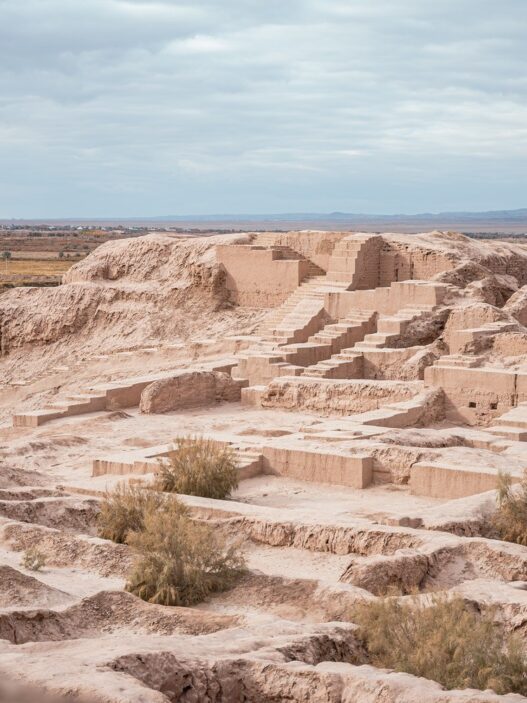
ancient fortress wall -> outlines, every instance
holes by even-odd
[[[306,378],[278,378],[269,383],[260,400],[262,407],[295,410],[304,410],[323,415],[347,415],[375,410],[384,405],[412,399],[422,390],[422,382],[368,381],[363,379],[351,380],[318,380]]]
[[[437,274],[453,268],[457,263],[448,254],[373,234],[356,234],[313,232],[292,232],[283,234],[267,233],[256,235],[253,245],[218,245],[216,251],[217,260],[226,271],[226,286],[232,303],[249,307],[275,307],[281,304],[316,267],[321,274],[327,272],[327,281],[343,285],[350,291],[367,291],[366,298],[357,298],[359,308],[374,309],[387,314],[401,307],[399,303],[390,304],[392,290],[378,293],[378,289],[388,288],[392,283],[411,280],[428,280]]]
[[[338,292],[327,292],[325,299],[325,308],[331,317],[337,319],[345,317],[354,310],[375,310],[380,314],[391,315],[406,307],[414,305],[436,305],[440,304],[445,294],[445,286],[426,281],[413,281],[393,283],[389,286],[365,290],[357,290]]]
[[[328,280],[347,283],[349,289],[367,289],[376,288],[379,284],[379,259],[382,239],[379,235],[365,234],[358,234],[349,236],[341,240],[335,247],[329,263]]]
[[[425,368],[425,385],[429,387],[441,387],[445,395],[445,413],[447,419],[472,425],[485,425],[520,403],[527,401],[527,374],[505,369],[487,368],[473,368],[449,366],[444,363]]]
[[[302,231],[300,232],[274,233],[266,233],[258,234],[254,242],[257,245],[274,246],[286,246],[313,262],[324,271],[328,271],[331,257],[336,246],[342,240],[350,234],[346,232],[338,232]]]
[[[263,448],[263,468],[265,472],[307,481],[320,482],[328,482],[360,489],[366,488],[372,483],[373,475],[373,459],[369,456],[340,454],[334,451],[305,447],[301,450],[290,448],[285,444],[284,446],[268,446]]]
[[[241,306],[261,308],[275,307],[281,304],[299,285],[306,276],[309,269],[309,262],[305,259],[282,259],[279,251],[248,246],[218,245],[216,252],[218,262],[223,265],[226,272],[226,279],[225,283],[231,302]]]
[[[440,273],[454,268],[455,264],[450,257],[442,253],[427,249],[410,246],[399,242],[383,239],[383,244],[379,253],[379,286],[386,286],[395,281],[401,281],[413,279],[422,280],[428,280]]]

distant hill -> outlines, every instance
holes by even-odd
[[[269,214],[215,214],[203,216],[194,215],[160,216],[151,219],[154,221],[181,222],[188,222],[197,221],[201,222],[242,221],[289,221],[293,222],[310,220],[315,221],[356,221],[360,222],[371,221],[421,221],[428,220],[435,221],[439,220],[444,221],[449,220],[458,221],[519,221],[527,223],[527,208],[520,209],[478,212],[455,211],[451,212],[409,214],[378,214],[337,212],[327,213],[291,213]]]
[[[334,212],[330,213],[229,214],[195,215],[176,215],[136,218],[123,217],[58,219],[46,218],[39,220],[0,220],[0,224],[33,225],[31,224],[76,225],[82,224],[95,225],[111,225],[159,227],[165,229],[173,227],[179,230],[200,230],[209,232],[224,231],[287,230],[319,229],[324,230],[387,232],[405,232],[412,233],[434,230],[453,230],[473,234],[483,233],[504,235],[527,234],[527,208],[480,212],[452,212],[409,214],[377,214]]]

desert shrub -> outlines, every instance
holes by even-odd
[[[98,533],[100,537],[119,543],[125,543],[130,532],[142,530],[144,522],[145,514],[150,511],[158,510],[167,506],[167,498],[157,491],[135,485],[120,483],[111,491],[107,491],[103,500],[98,518]],[[181,503],[178,510],[185,510]]]
[[[23,567],[29,570],[35,571],[39,571],[45,566],[46,562],[46,555],[36,547],[33,547],[26,550],[23,555],[22,562]]]
[[[513,484],[510,474],[500,472],[498,476],[497,499],[497,509],[492,518],[492,526],[500,539],[527,546],[527,476],[524,476],[519,484]]]
[[[186,437],[175,439],[174,451],[168,459],[160,463],[157,486],[160,490],[170,492],[219,499],[227,498],[238,484],[236,461],[233,451],[228,447],[223,447],[207,439]]]
[[[527,661],[519,640],[494,621],[492,610],[481,615],[468,608],[460,597],[449,600],[439,596],[433,596],[427,600],[386,598],[358,605],[350,618],[359,625],[359,634],[365,644],[372,664],[436,681],[448,689],[463,688],[492,689],[499,694],[511,692],[527,694]]]
[[[129,534],[128,543],[138,553],[125,588],[146,601],[163,605],[189,606],[205,599],[209,594],[227,589],[244,573],[244,561],[236,546],[227,546],[221,537],[210,527],[190,520],[187,514],[178,510],[176,501],[173,508],[165,511],[153,511],[145,514],[143,529]]]

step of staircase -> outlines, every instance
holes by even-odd
[[[527,430],[527,404],[521,403],[517,407],[513,408],[501,416],[496,420],[496,424],[501,427],[505,426],[507,427],[511,427],[523,430]]]
[[[365,336],[364,340],[355,344],[354,348],[358,350],[365,350],[375,348],[389,347],[391,341],[395,341],[400,336],[395,334],[373,333]]]
[[[493,427],[487,428],[486,431],[495,435],[514,441],[518,441],[523,442],[527,441],[527,429],[520,427],[508,426],[502,425],[498,425]]]

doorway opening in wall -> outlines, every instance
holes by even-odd
[[[469,408],[476,408],[476,402],[472,401],[470,401],[468,405]]]
[[[493,410],[497,410],[498,406],[498,403],[496,402],[490,404],[490,409]]]

